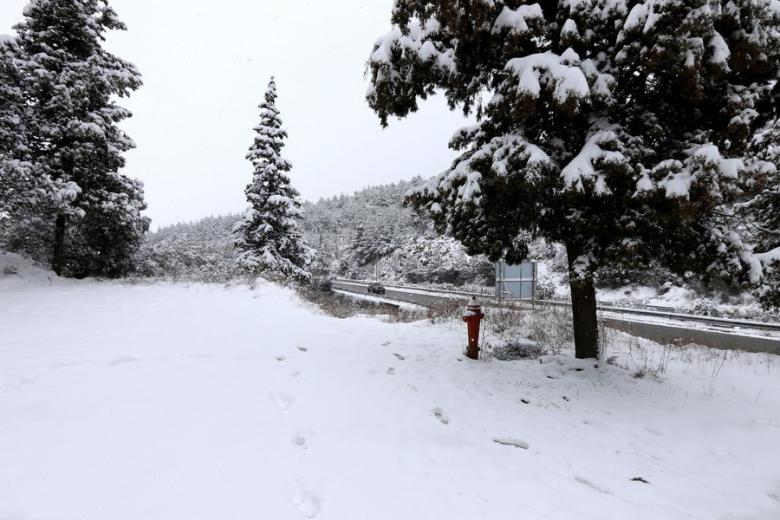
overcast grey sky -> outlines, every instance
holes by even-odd
[[[126,174],[144,180],[153,227],[224,213],[242,211],[245,205],[243,190],[252,172],[244,157],[252,138],[252,128],[257,122],[257,108],[271,74],[277,75],[279,106],[289,137],[284,155],[293,162],[292,180],[304,198],[311,200],[420,175],[430,176],[446,168],[454,155],[446,146],[452,133],[466,122],[458,113],[450,113],[442,99],[429,100],[418,113],[383,130],[365,101],[365,63],[375,39],[389,30],[392,0],[114,0],[110,2],[129,29],[109,36],[109,49],[139,66],[145,85],[124,103],[135,115],[124,125],[138,147],[127,155]],[[0,5],[0,33],[10,33],[28,0],[1,0]]]

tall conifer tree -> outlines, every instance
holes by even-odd
[[[142,184],[118,172],[125,164],[122,154],[135,146],[117,125],[132,114],[117,104],[116,98],[126,96],[141,85],[140,75],[133,65],[109,53],[102,47],[106,31],[126,29],[106,0],[31,0],[24,12],[24,20],[16,26],[16,63],[19,69],[22,91],[27,107],[24,113],[27,153],[39,186],[49,186],[47,214],[37,216],[49,226],[25,230],[27,236],[40,231],[50,235],[52,266],[57,274],[118,276],[129,269],[131,255],[140,244],[150,222],[140,214],[145,208]]]
[[[299,222],[302,215],[301,204],[297,190],[291,185],[289,174],[292,164],[280,156],[287,133],[283,128],[276,102],[277,97],[275,81],[272,77],[260,108],[260,123],[255,128],[256,135],[247,156],[254,169],[252,181],[246,188],[245,192],[249,207],[242,221],[237,224],[235,245],[241,251],[237,261],[240,268],[251,273],[265,272],[301,280],[309,280],[311,276],[307,269],[314,259],[314,250],[305,244]]]

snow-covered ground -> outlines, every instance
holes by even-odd
[[[550,357],[535,361],[468,361],[459,354],[465,337],[462,323],[387,324],[371,318],[336,319],[320,314],[289,291],[261,282],[256,289],[199,285],[137,285],[60,281],[22,263],[16,274],[2,274],[17,259],[4,254],[0,268],[0,520],[60,520],[387,519],[735,519],[770,520],[780,518],[780,360],[774,356],[668,349],[625,342],[609,349],[617,366]],[[634,377],[644,363],[644,378]]]

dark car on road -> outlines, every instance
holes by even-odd
[[[368,293],[379,294],[385,294],[385,288],[380,284],[376,282],[371,282],[373,283],[369,283],[367,290]]]

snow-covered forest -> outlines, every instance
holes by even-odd
[[[415,0],[221,3],[204,0],[5,0],[0,9],[0,112],[0,520],[430,519],[773,520],[780,518],[780,60],[780,0]]]
[[[419,178],[390,185],[367,188],[351,195],[342,195],[303,204],[302,226],[307,243],[316,249],[317,256],[313,270],[318,277],[344,277],[460,286],[465,284],[493,286],[495,266],[485,258],[468,256],[461,245],[454,239],[437,235],[429,218],[403,206],[404,195],[423,181]],[[138,274],[206,281],[224,281],[240,275],[235,266],[236,252],[233,246],[232,230],[240,217],[235,215],[206,218],[198,222],[177,224],[150,233],[138,256]]]

